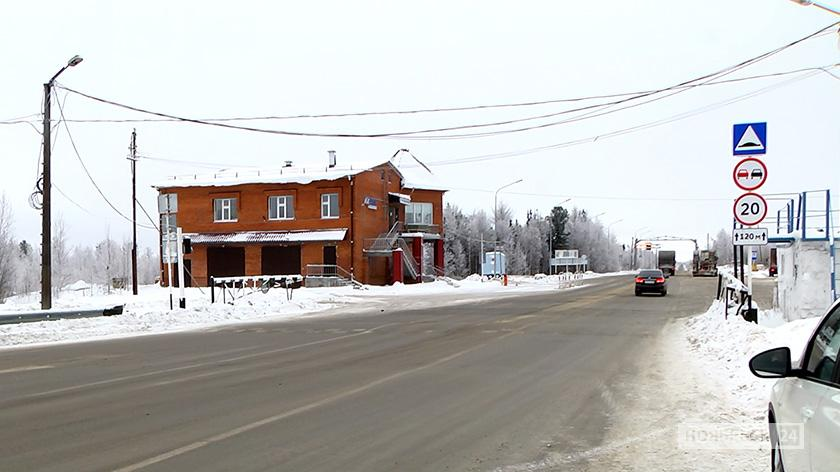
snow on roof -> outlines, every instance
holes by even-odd
[[[439,184],[435,175],[428,170],[417,161],[405,157],[401,155],[391,161],[403,177],[403,188],[442,191],[449,190]]]
[[[315,181],[336,180],[349,177],[371,169],[388,162],[387,160],[366,164],[355,164],[344,167],[289,167],[258,169],[225,169],[213,173],[180,175],[171,177],[167,180],[153,184],[153,188],[211,187],[241,185],[246,184],[308,184]]]
[[[289,167],[258,169],[248,168],[239,169],[235,168],[225,169],[210,173],[178,175],[153,184],[153,188],[221,187],[248,184],[308,184],[315,181],[336,180],[349,177],[388,163],[392,164],[403,177],[403,188],[445,191],[448,190],[435,182],[437,177],[413,159],[408,160],[400,156],[395,158],[367,163],[358,163],[343,167]]]
[[[224,233],[185,233],[184,236],[190,238],[192,244],[207,244],[260,243],[297,242],[330,241],[340,241],[344,239],[347,232],[347,228],[341,228],[337,229],[304,231],[251,231]]]

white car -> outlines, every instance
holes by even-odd
[[[785,347],[768,350],[753,357],[749,364],[751,372],[761,378],[780,378],[772,390],[768,414],[772,451],[771,462],[773,471],[785,471],[835,472],[840,470],[840,365],[837,361],[840,348],[840,299],[826,313],[807,344],[799,365],[792,367],[790,349]]]

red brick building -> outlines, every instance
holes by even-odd
[[[211,277],[302,274],[315,281],[320,276],[353,278],[363,283],[384,284],[400,281],[411,283],[440,272],[443,266],[443,189],[428,183],[427,178],[407,179],[407,173],[418,175],[421,168],[400,170],[391,160],[370,166],[299,168],[288,166],[277,170],[225,172],[208,175],[178,176],[156,186],[160,194],[177,194],[177,213],[170,217],[191,241],[192,253],[185,256],[184,265],[193,275],[184,279],[200,286],[209,284]],[[162,279],[166,284],[166,269],[162,267]]]

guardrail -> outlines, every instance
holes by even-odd
[[[62,319],[71,319],[121,315],[124,309],[124,304],[107,308],[85,309],[49,310],[43,310],[0,314],[0,325],[5,324],[14,324],[32,322],[48,321]]]

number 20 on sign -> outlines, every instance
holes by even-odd
[[[767,202],[762,196],[754,193],[745,193],[738,198],[735,202],[733,209],[734,216],[738,222],[746,226],[751,226],[756,225],[763,221],[767,213]]]

